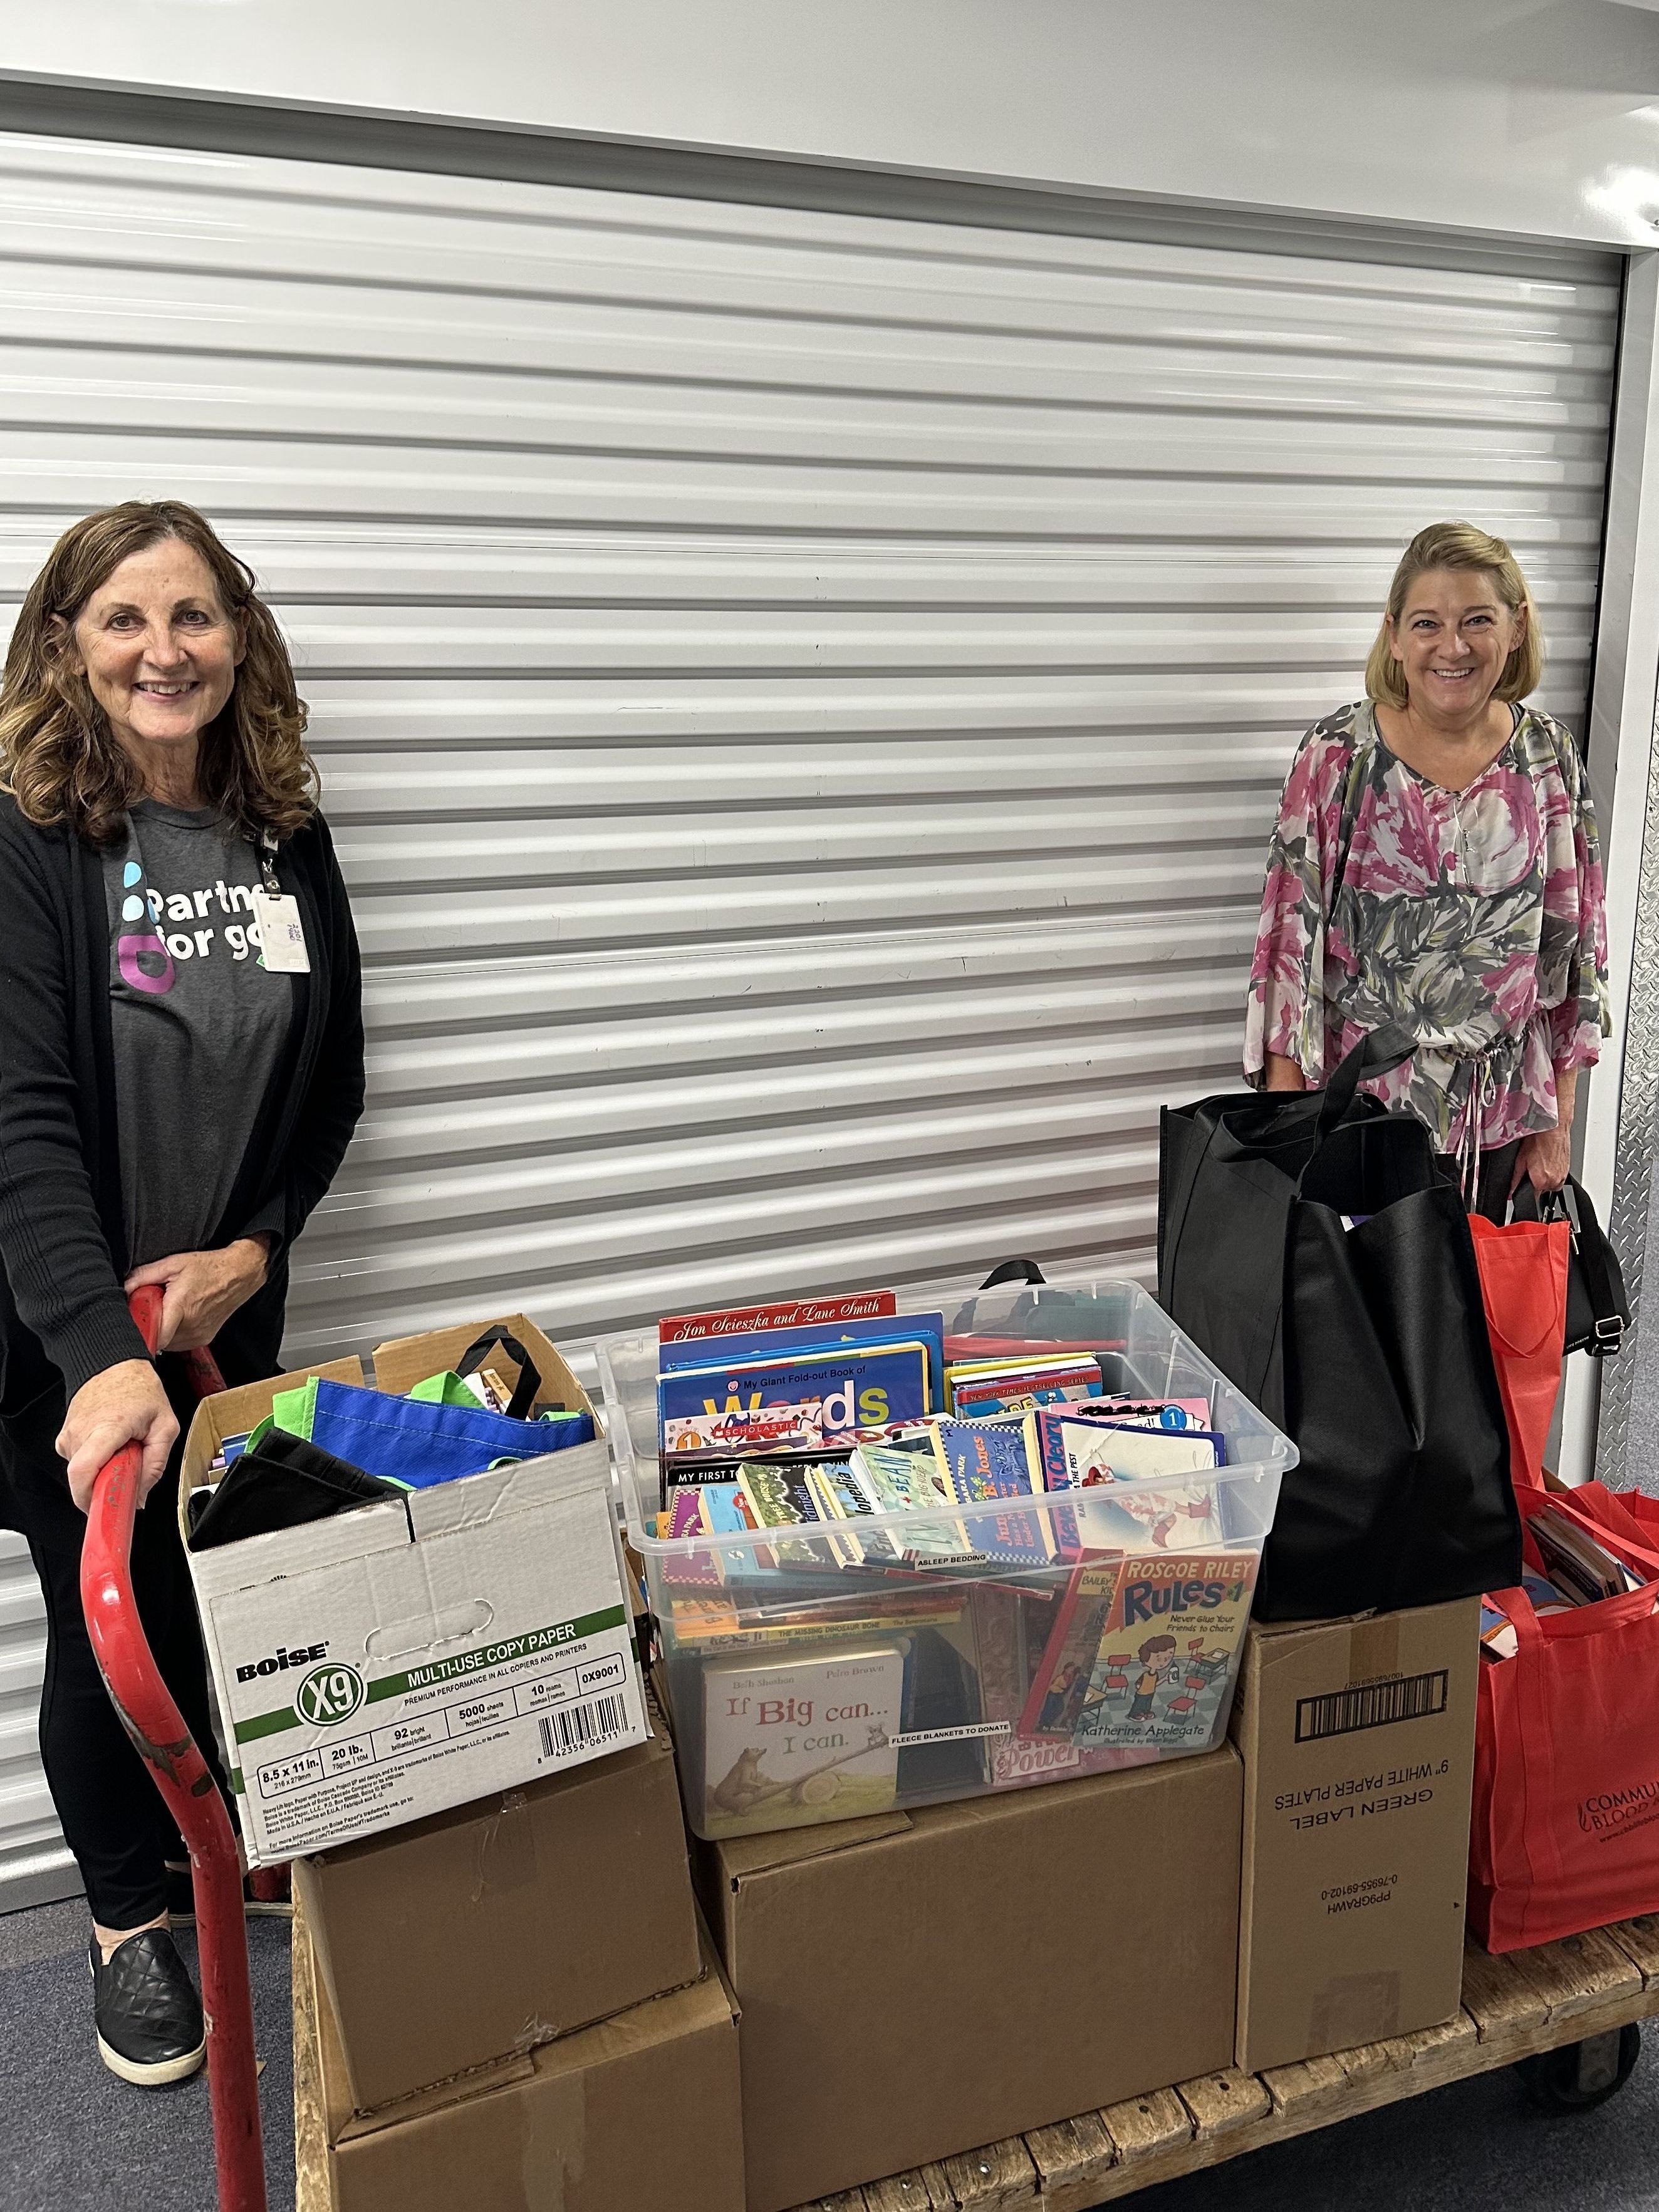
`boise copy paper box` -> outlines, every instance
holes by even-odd
[[[672,1746],[647,1698],[648,1739],[628,1750],[363,1841],[295,1862],[294,1878],[339,2035],[353,2106],[365,2112],[493,2059],[523,2051],[695,1980],[702,1968]],[[572,1911],[572,1899],[609,1899],[617,1909]]]
[[[1479,1605],[1474,1599],[1386,1615],[1316,1623],[1251,1625],[1231,1732],[1245,1764],[1237,2063],[1250,2072],[1413,2032],[1451,2017],[1461,2001],[1474,1751]]]
[[[323,1521],[187,1555],[250,1863],[265,1864],[380,1832],[643,1741],[647,1732],[613,1514],[606,1446],[597,1440]],[[179,1490],[180,1524],[224,1437],[248,1431],[279,1392],[314,1372],[360,1380],[355,1361],[248,1385],[202,1401],[186,1438]],[[416,1378],[439,1370],[489,1324],[479,1323],[385,1349],[407,1354]],[[568,1404],[586,1407],[586,1400],[550,1343],[520,1316],[507,1322]]]
[[[1237,1755],[1225,1747],[1193,1759],[830,1826],[742,1837],[696,1847],[696,1879],[739,2007],[749,2212],[779,2212],[1228,2064],[1233,2034],[1242,1776]]]
[[[300,2203],[317,2212],[483,2212],[495,2207],[568,2212],[740,2212],[744,2203],[738,2041],[735,2008],[710,1948],[704,1947],[698,1980],[596,2025],[368,2115],[353,2112],[337,2032],[300,1911],[295,1917],[294,1950],[295,2124]]]

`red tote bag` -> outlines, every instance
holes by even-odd
[[[1565,1345],[1571,1228],[1567,1222],[1516,1222],[1503,1227],[1476,1215],[1470,1220],[1488,1330],[1510,1439],[1512,1479],[1518,1486],[1542,1482],[1542,1462],[1559,1386]]]
[[[1530,1947],[1659,1908],[1659,1587],[1650,1584],[1633,1592],[1540,1618],[1521,1589],[1495,1594],[1514,1625],[1518,1649],[1509,1660],[1480,1662],[1469,1896],[1469,1924],[1491,1952]],[[1641,1571],[1659,1576],[1658,1532],[1634,1499],[1592,1486],[1549,1496]]]

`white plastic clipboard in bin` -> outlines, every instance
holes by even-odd
[[[1103,1359],[1108,1389],[1148,1399],[1205,1398],[1227,1449],[1224,1468],[1021,1498],[1018,1515],[1046,1533],[1047,1560],[1018,1564],[963,1549],[968,1507],[879,1516],[781,1532],[660,1539],[653,1533],[660,1495],[654,1331],[601,1338],[596,1349],[610,1439],[629,1540],[643,1562],[649,1602],[657,1620],[690,1823],[705,1838],[759,1832],[1067,1778],[1213,1749],[1225,1736],[1243,1634],[1224,1652],[1213,1639],[1123,1635],[1121,1652],[1103,1652],[1091,1695],[1104,1714],[1115,1698],[1126,1718],[1114,1741],[1061,1741],[1035,1732],[1034,1683],[1063,1649],[1050,1640],[1079,1597],[1079,1553],[1211,1553],[1252,1580],[1296,1447],[1210,1363],[1138,1283],[1109,1279],[1055,1285],[1012,1285],[943,1303],[948,1336],[1014,1347],[1088,1346]],[[849,1562],[848,1529],[856,1545],[904,1562],[902,1567]],[[1143,1703],[1161,1723],[1137,1732],[1126,1717]]]

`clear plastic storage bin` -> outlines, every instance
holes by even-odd
[[[1002,1350],[1085,1346],[1103,1358],[1107,1390],[1152,1399],[1207,1398],[1229,1463],[1215,1470],[1046,1493],[1015,1502],[933,1509],[760,1533],[661,1540],[653,1532],[660,1499],[654,1333],[608,1337],[597,1346],[606,1419],[629,1540],[641,1559],[661,1645],[689,1817],[698,1834],[711,1838],[848,1818],[1206,1752],[1224,1738],[1259,1557],[1295,1447],[1235,1389],[1138,1284],[1109,1279],[1085,1285],[1000,1288],[944,1307],[948,1336]]]

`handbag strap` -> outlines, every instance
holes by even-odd
[[[1602,1230],[1590,1200],[1575,1178],[1569,1176],[1563,1190],[1540,1195],[1527,1180],[1514,1194],[1512,1211],[1522,1220],[1566,1219],[1571,1228],[1580,1282],[1591,1310],[1593,1334],[1584,1348],[1593,1358],[1615,1356],[1620,1350],[1628,1322],[1628,1310],[1616,1256]]]
[[[455,1371],[464,1376],[475,1372],[489,1353],[498,1346],[517,1366],[518,1375],[506,1412],[509,1418],[527,1419],[541,1392],[543,1379],[541,1373],[520,1340],[502,1326],[497,1325],[486,1329],[459,1358]]]
[[[980,1287],[981,1291],[1014,1283],[1043,1286],[1045,1279],[1039,1264],[1028,1257],[1006,1260],[996,1265]]]

